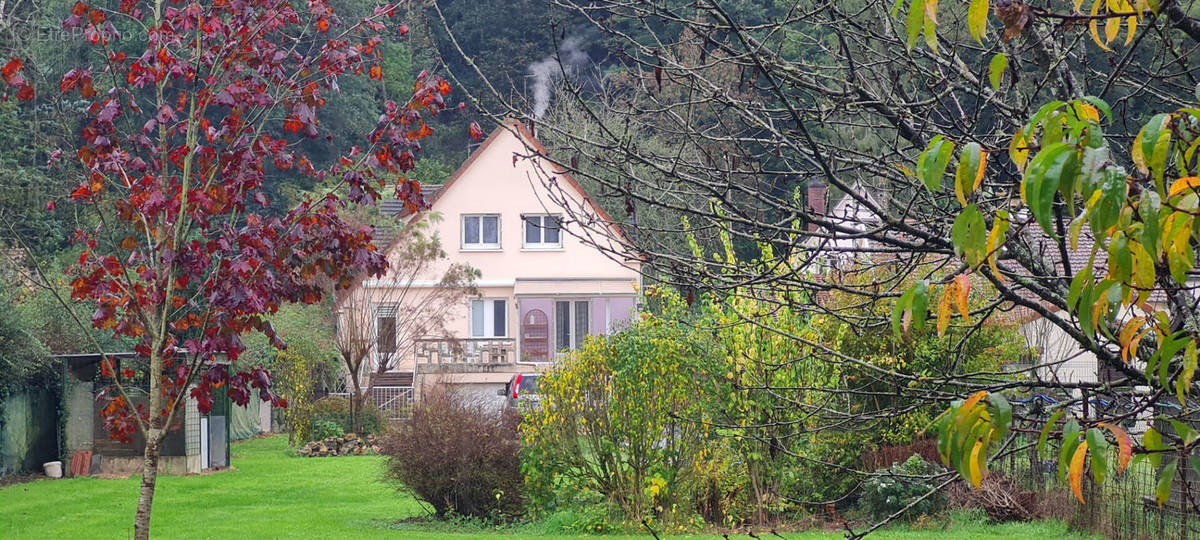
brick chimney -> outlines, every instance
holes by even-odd
[[[808,184],[807,191],[807,200],[808,210],[811,216],[825,216],[827,209],[827,187],[824,183],[817,179],[811,179]],[[817,228],[816,224],[810,221],[808,225],[808,231],[813,233]]]

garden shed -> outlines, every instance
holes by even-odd
[[[140,433],[135,435],[130,443],[111,439],[99,415],[106,402],[101,395],[108,383],[102,375],[100,367],[101,356],[97,354],[61,355],[63,370],[63,407],[64,469],[75,473],[96,474],[125,474],[141,472],[144,439]],[[160,472],[166,474],[195,474],[205,470],[229,465],[230,418],[231,402],[223,392],[217,392],[212,412],[206,415],[200,414],[195,399],[187,398],[182,414],[178,413],[164,440],[160,461]],[[145,361],[131,353],[108,354],[118,371],[141,364]],[[145,402],[148,388],[134,384],[125,386],[133,403]]]

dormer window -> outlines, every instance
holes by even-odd
[[[500,216],[496,214],[474,214],[462,216],[462,250],[500,250]]]
[[[562,249],[560,217],[552,215],[527,214],[522,216],[523,229],[523,248],[528,249]]]

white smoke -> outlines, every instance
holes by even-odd
[[[587,66],[590,60],[589,56],[581,48],[583,41],[579,36],[572,36],[561,43],[557,55],[551,55],[539,61],[532,63],[528,68],[529,77],[533,80],[533,114],[535,118],[540,118],[547,110],[550,102],[553,83],[565,75],[570,76]]]

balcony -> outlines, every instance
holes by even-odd
[[[415,363],[417,372],[441,371],[464,372],[490,371],[503,366],[514,366],[517,361],[515,338],[465,338],[456,340],[434,339],[416,339],[414,346]]]

